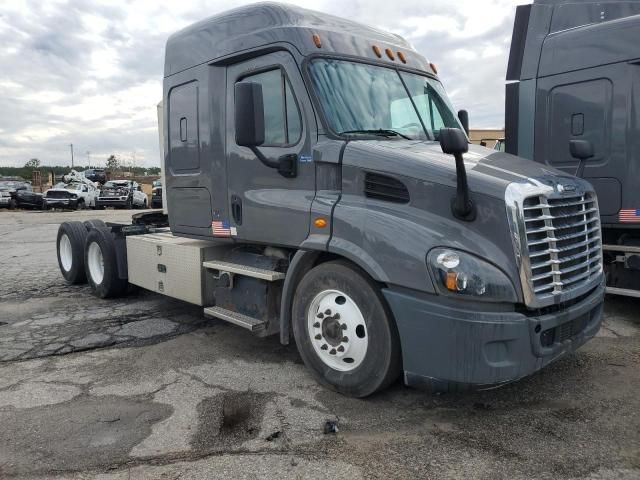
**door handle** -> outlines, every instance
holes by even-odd
[[[242,202],[241,198],[236,195],[232,195],[231,200],[231,206],[232,216],[234,220],[237,225],[242,225]]]

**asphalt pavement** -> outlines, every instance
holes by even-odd
[[[88,286],[67,286],[58,270],[54,247],[59,222],[100,217],[106,221],[129,221],[131,211],[23,212],[1,210],[0,219],[0,478],[196,479],[227,478],[341,478],[608,479],[639,479],[640,467],[640,300],[607,297],[604,325],[598,336],[575,354],[562,359],[536,375],[500,389],[469,394],[435,396],[397,384],[385,392],[363,400],[347,398],[316,385],[301,362],[294,345],[282,347],[276,337],[258,338],[235,326],[204,318],[199,308],[140,290],[117,300],[101,300],[91,296]],[[326,421],[337,422],[338,433],[323,433]]]

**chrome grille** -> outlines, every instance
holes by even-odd
[[[526,302],[529,306],[540,307],[567,300],[582,294],[602,279],[602,246],[598,205],[595,193],[578,187],[570,194],[557,192],[556,189],[545,186],[537,189],[530,186],[521,190],[519,199],[513,195],[514,189],[510,191],[512,214],[511,218],[521,266],[521,278]]]

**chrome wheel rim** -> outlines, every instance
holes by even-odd
[[[72,249],[70,240],[67,234],[62,234],[59,244],[59,254],[62,267],[66,272],[70,271],[72,267],[73,261]]]
[[[315,352],[324,364],[335,370],[345,372],[356,369],[365,358],[368,347],[368,332],[364,318],[357,304],[345,293],[338,290],[325,290],[316,295],[310,304],[307,314],[307,330]]]
[[[88,248],[87,256],[89,273],[93,282],[97,285],[101,284],[104,278],[104,262],[102,252],[99,245],[95,242],[92,242]]]

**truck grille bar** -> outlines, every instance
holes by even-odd
[[[596,195],[580,185],[568,193],[562,187],[559,191],[547,185],[511,184],[507,190],[507,204],[516,252],[518,258],[525,302],[528,306],[537,308],[566,301],[585,293],[602,280],[602,247],[599,214]]]

